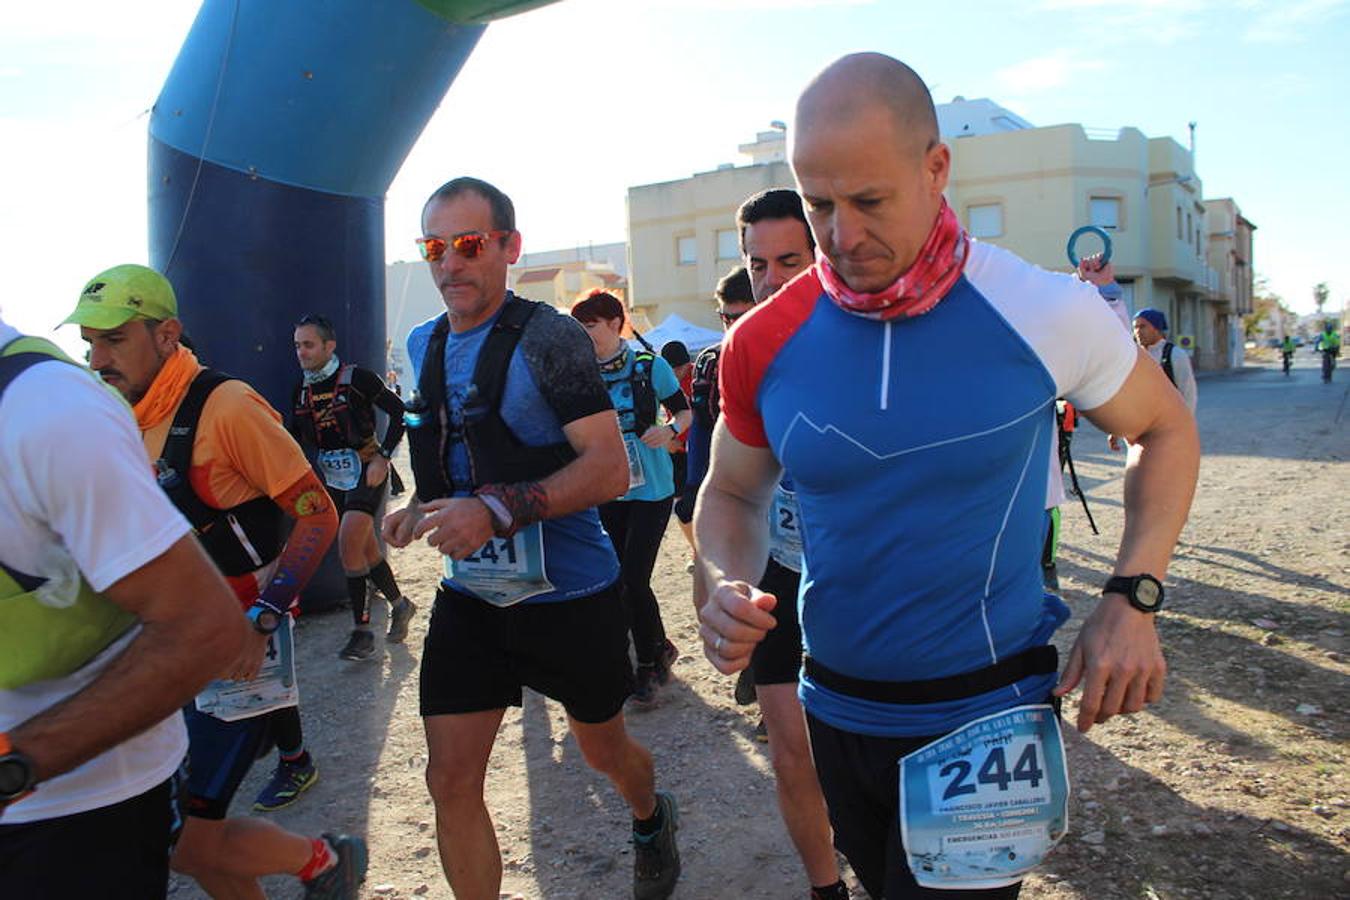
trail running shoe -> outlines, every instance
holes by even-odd
[[[655,703],[656,695],[659,684],[655,665],[638,665],[636,669],[635,687],[630,699],[639,706],[650,707]]]
[[[339,653],[340,659],[358,661],[370,659],[374,652],[374,637],[370,630],[353,630],[347,643]]]
[[[767,744],[769,741],[769,737],[764,719],[761,717],[754,731],[754,737],[757,742]]]
[[[734,698],[737,705],[746,706],[755,703],[757,699],[753,674],[750,668],[745,668],[739,673],[734,690]]]
[[[367,846],[362,838],[348,835],[335,835],[327,833],[320,836],[328,842],[338,856],[337,864],[304,884],[306,900],[357,900],[359,887],[364,880],[368,863]]]
[[[655,673],[658,684],[663,686],[669,683],[673,665],[679,656],[678,650],[670,640],[665,639],[657,655],[657,660],[655,664]]]
[[[284,762],[279,763],[270,779],[257,796],[253,809],[262,812],[270,812],[290,806],[299,799],[299,795],[317,783],[319,778],[316,766],[312,762],[302,766],[288,764]]]
[[[417,612],[417,607],[409,598],[404,597],[391,607],[386,643],[396,644],[401,643],[406,639],[410,622]]]
[[[670,897],[674,890],[681,871],[681,863],[675,835],[679,827],[678,807],[672,794],[664,791],[657,791],[658,808],[663,812],[664,820],[661,830],[651,836],[643,836],[634,831],[633,840],[635,853],[634,862],[634,900],[665,900]]]

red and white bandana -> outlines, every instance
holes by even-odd
[[[822,254],[816,264],[822,286],[835,304],[846,311],[876,320],[914,317],[928,312],[942,299],[960,277],[968,254],[969,238],[944,198],[936,222],[914,263],[888,288],[876,293],[861,293],[851,290]]]

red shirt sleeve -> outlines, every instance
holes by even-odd
[[[778,353],[810,316],[823,291],[814,266],[801,274],[767,301],[755,307],[732,326],[723,342],[718,374],[722,416],[733,436],[746,445],[760,447],[770,446],[758,405],[758,394],[764,375]]]

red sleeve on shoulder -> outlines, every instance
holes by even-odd
[[[753,309],[733,325],[723,341],[718,373],[722,417],[735,438],[748,446],[768,447],[768,440],[758,406],[758,394],[764,376],[777,354],[809,317],[823,291],[814,266],[795,278],[771,298]]]

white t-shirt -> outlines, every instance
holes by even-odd
[[[1171,356],[1172,366],[1177,388],[1193,415],[1197,407],[1198,397],[1197,387],[1192,364],[1188,352],[1179,346],[1174,345]],[[1165,345],[1165,339],[1156,342],[1150,347],[1144,349],[1161,367],[1163,350]]]
[[[132,413],[83,369],[54,360],[33,365],[12,381],[0,400],[0,550],[0,560],[23,572],[53,579],[70,579],[77,568],[93,589],[101,591],[165,553],[191,529],[154,481]],[[181,714],[176,714],[64,775],[40,783],[35,793],[5,810],[0,822],[11,824],[48,819],[112,805],[142,793],[168,778],[180,766],[188,746]],[[8,731],[91,683],[135,636],[136,627],[75,673],[0,693],[0,730]],[[0,321],[0,348],[20,336],[13,328]]]

